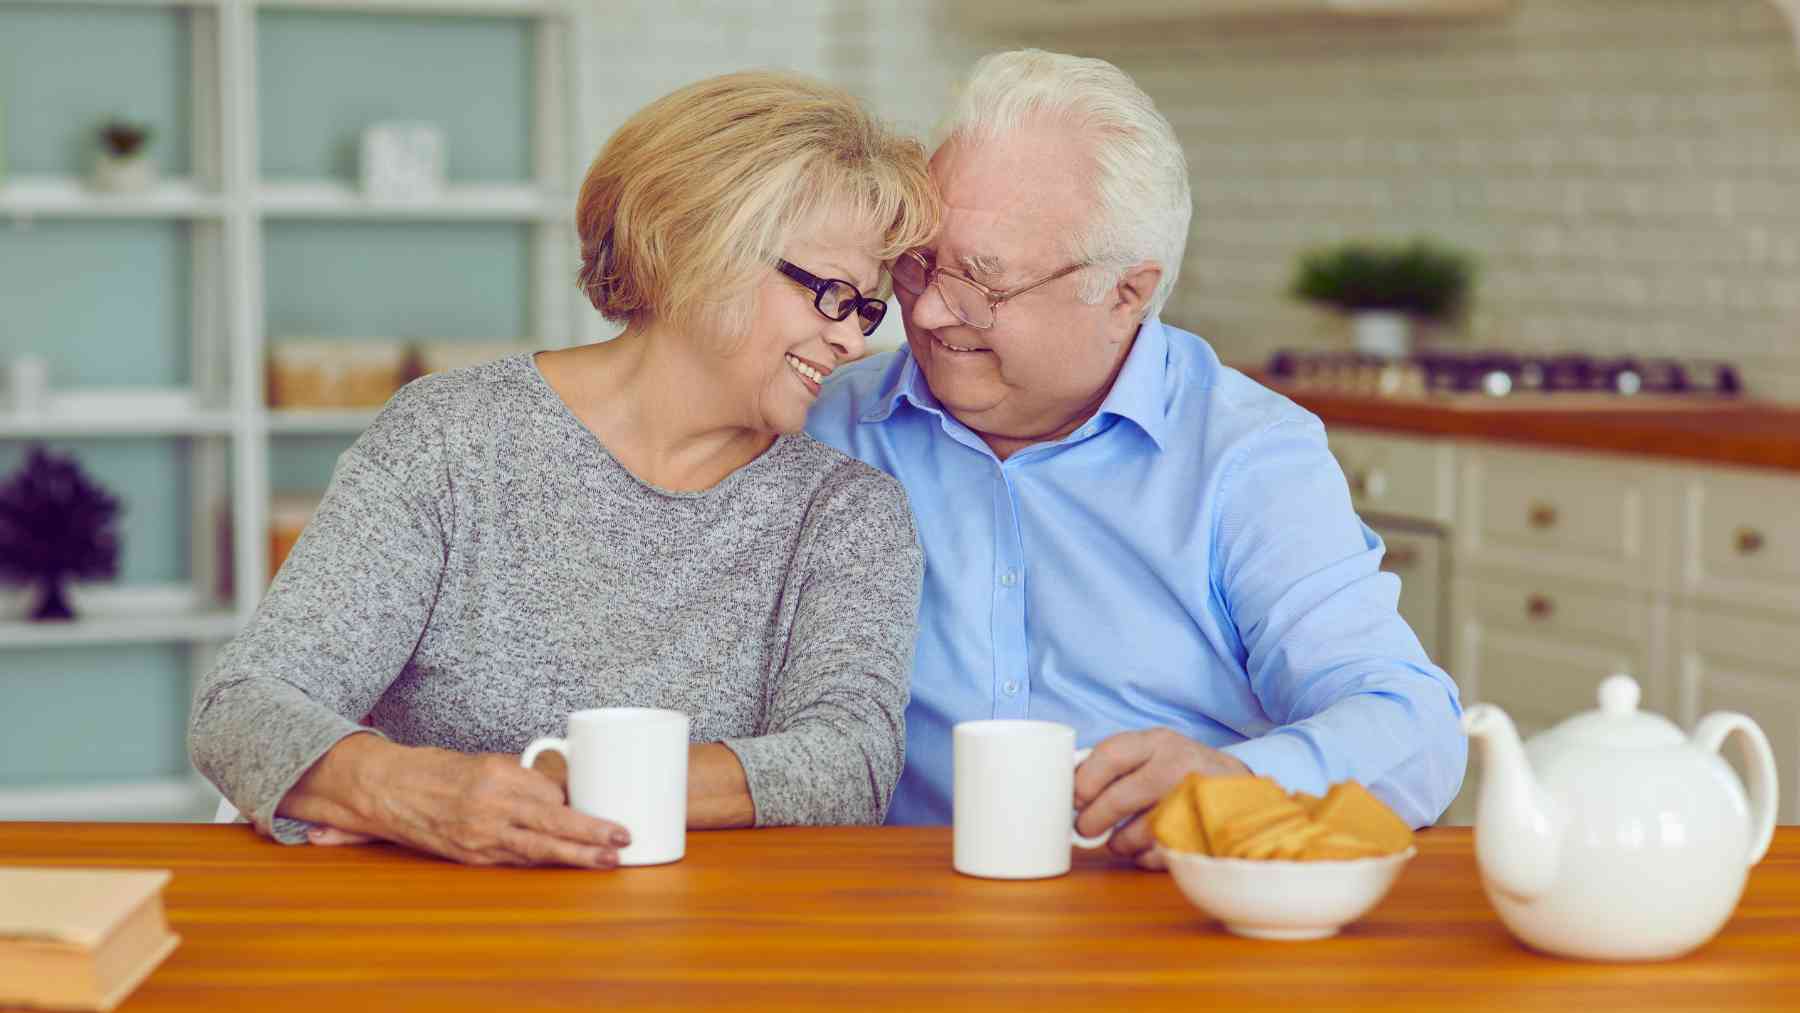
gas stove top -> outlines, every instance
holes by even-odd
[[[1492,351],[1425,352],[1403,359],[1385,359],[1348,352],[1282,351],[1273,356],[1266,369],[1278,385],[1355,395],[1386,397],[1418,397],[1458,394],[1500,399],[1521,396],[1582,394],[1621,397],[1733,398],[1742,396],[1741,380],[1734,366],[1716,361],[1629,357],[1600,357],[1576,354],[1530,355]]]

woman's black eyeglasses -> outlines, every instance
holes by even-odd
[[[885,316],[887,304],[883,299],[863,296],[856,286],[842,279],[821,278],[783,259],[777,259],[776,266],[782,273],[815,294],[815,306],[820,314],[832,321],[843,321],[853,313],[858,316],[861,332],[866,336],[872,334]]]

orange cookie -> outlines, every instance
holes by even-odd
[[[1247,814],[1273,807],[1292,805],[1284,789],[1272,779],[1247,775],[1243,776],[1201,778],[1195,787],[1196,803],[1205,840],[1213,854],[1224,854],[1222,833],[1227,822]]]
[[[1335,860],[1346,860],[1378,857],[1384,853],[1378,846],[1342,832],[1329,830],[1306,845],[1299,856],[1302,861]]]
[[[1335,831],[1357,838],[1378,848],[1380,853],[1387,854],[1402,851],[1413,845],[1413,832],[1407,823],[1355,781],[1344,781],[1333,786],[1314,815],[1317,821]]]
[[[1318,808],[1324,801],[1321,797],[1302,792],[1294,792],[1291,797],[1305,809],[1309,816],[1316,819]]]
[[[1294,814],[1287,818],[1270,824],[1237,844],[1231,853],[1231,857],[1259,860],[1273,859],[1285,854],[1300,854],[1311,840],[1324,832],[1296,808]]]
[[[1172,850],[1205,854],[1211,853],[1205,838],[1197,805],[1197,785],[1202,779],[1201,775],[1191,774],[1165,796],[1152,811],[1150,818],[1154,836],[1161,845]]]
[[[1240,852],[1245,843],[1271,828],[1296,821],[1308,822],[1305,812],[1298,804],[1284,798],[1264,807],[1245,813],[1225,822],[1209,840],[1216,854],[1243,857]]]

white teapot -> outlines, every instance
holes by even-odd
[[[1476,808],[1476,854],[1488,899],[1511,932],[1531,947],[1561,955],[1600,960],[1650,960],[1676,957],[1705,943],[1725,924],[1737,905],[1751,867],[1764,858],[1773,837],[1778,799],[1774,758],[1764,732],[1746,715],[1720,712],[1703,718],[1689,737],[1663,717],[1638,710],[1639,685],[1627,675],[1612,675],[1599,686],[1600,709],[1575,716],[1522,745],[1507,714],[1489,703],[1469,706],[1461,723],[1466,734],[1484,747],[1484,772]],[[1755,807],[1718,749],[1732,732],[1738,732]]]

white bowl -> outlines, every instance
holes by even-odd
[[[1384,897],[1407,862],[1417,853],[1415,848],[1382,857],[1334,861],[1288,861],[1221,858],[1163,848],[1163,854],[1177,886],[1192,904],[1221,921],[1234,934],[1260,939],[1299,940],[1326,938],[1367,913]]]

